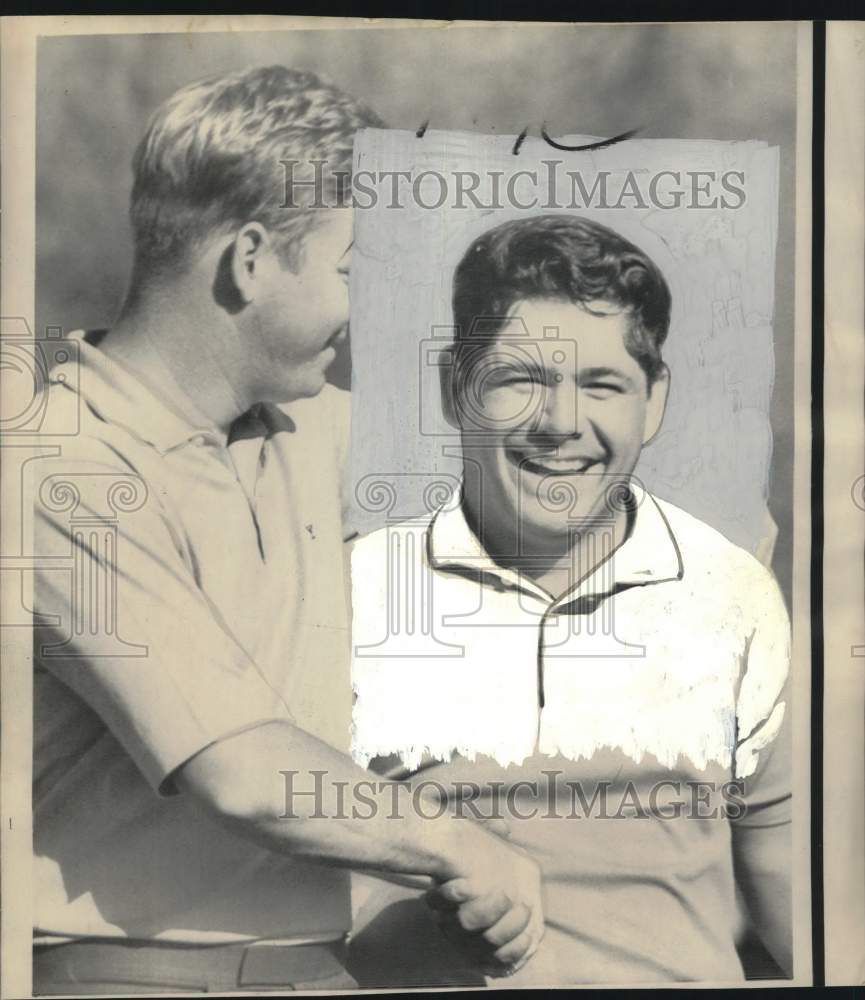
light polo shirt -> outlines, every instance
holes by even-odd
[[[354,543],[352,558],[353,643],[353,754],[359,762],[398,752],[411,767],[433,757],[447,762],[421,771],[417,780],[438,781],[451,800],[472,800],[482,815],[490,815],[494,801],[511,826],[511,841],[533,855],[542,868],[547,931],[538,954],[509,984],[521,985],[742,979],[735,943],[738,924],[732,856],[733,829],[790,823],[788,617],[777,584],[765,568],[714,530],[676,507],[633,487],[635,509],[625,542],[558,601],[524,575],[500,568],[486,555],[463,517],[458,494],[433,516],[384,528]]]
[[[58,440],[62,453],[35,462],[34,550],[39,558],[34,608],[46,624],[34,631],[35,738],[33,774],[36,940],[102,936],[212,943],[256,939],[333,939],[349,929],[350,907],[346,874],[265,851],[225,830],[177,793],[171,779],[177,768],[211,743],[272,720],[289,720],[339,749],[348,750],[350,698],[340,485],[348,415],[344,394],[329,386],[318,397],[282,406],[259,406],[234,424],[228,438],[189,412],[180,413],[78,333],[79,383],[52,381],[48,405],[59,418],[80,419],[80,434]],[[300,767],[287,747],[284,768]]]

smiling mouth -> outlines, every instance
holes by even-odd
[[[566,476],[581,475],[594,468],[603,464],[604,459],[593,457],[563,457],[551,454],[546,454],[529,456],[519,452],[511,452],[509,456],[513,464],[517,465],[521,471],[527,471],[542,476]]]

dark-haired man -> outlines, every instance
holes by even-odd
[[[547,932],[538,954],[513,980],[521,985],[736,980],[744,975],[736,950],[738,886],[768,947],[786,973],[790,971],[790,775],[787,616],[777,585],[765,568],[706,524],[646,492],[632,474],[639,455],[661,425],[670,380],[660,352],[670,323],[671,294],[659,269],[643,252],[605,226],[573,215],[549,215],[505,223],[476,238],[455,270],[453,300],[456,338],[442,384],[445,413],[461,433],[464,473],[460,490],[434,514],[356,541],[352,559],[354,619],[355,757],[361,761],[398,752],[410,766],[429,756],[445,763],[423,769],[419,779],[468,813],[505,816],[512,840],[542,866]],[[397,629],[399,656],[375,646]]]
[[[315,205],[346,203],[355,131],[381,122],[370,110],[313,75],[277,66],[247,69],[184,87],[157,109],[135,154],[131,214],[136,250],[130,290],[117,323],[104,335],[73,335],[81,360],[78,380],[53,377],[48,400],[59,421],[82,429],[39,465],[34,544],[42,560],[36,580],[34,810],[35,991],[40,994],[214,991],[351,987],[342,961],[350,922],[349,867],[420,876],[444,885],[469,876],[482,893],[465,904],[489,935],[483,965],[500,974],[529,958],[542,931],[537,867],[479,824],[451,819],[387,821],[387,799],[373,817],[342,813],[339,790],[367,776],[348,757],[350,703],[340,490],[346,407],[324,376],[347,325],[352,211]],[[337,191],[303,191],[291,209],[284,204],[284,162],[328,162],[324,181]]]

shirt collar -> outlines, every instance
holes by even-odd
[[[139,439],[151,445],[163,454],[177,447],[195,441],[212,440],[224,446],[227,435],[196,410],[191,400],[182,411],[144,383],[129,369],[113,360],[88,339],[85,330],[68,334],[68,339],[77,345],[79,363],[77,392],[90,408],[104,420],[121,426]],[[69,385],[49,376],[49,382]]]
[[[578,597],[606,593],[628,586],[643,585],[681,579],[684,572],[680,550],[668,521],[654,497],[632,480],[630,490],[635,504],[633,524],[629,536],[615,551],[612,558],[599,565],[573,588],[553,602],[558,605],[566,604]],[[492,560],[468,525],[462,508],[462,483],[446,503],[435,512],[430,527],[428,541],[430,563],[435,569],[468,570],[531,593],[549,602],[550,595],[530,579],[517,571],[501,567]]]

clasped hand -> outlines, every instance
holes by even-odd
[[[543,936],[544,928],[540,870],[536,862],[521,850],[506,842],[507,826],[501,819],[481,824],[467,820],[465,849],[461,851],[460,872],[456,877],[436,884],[426,892],[426,900],[446,937],[460,948],[488,977],[510,976],[525,965],[536,951]]]

